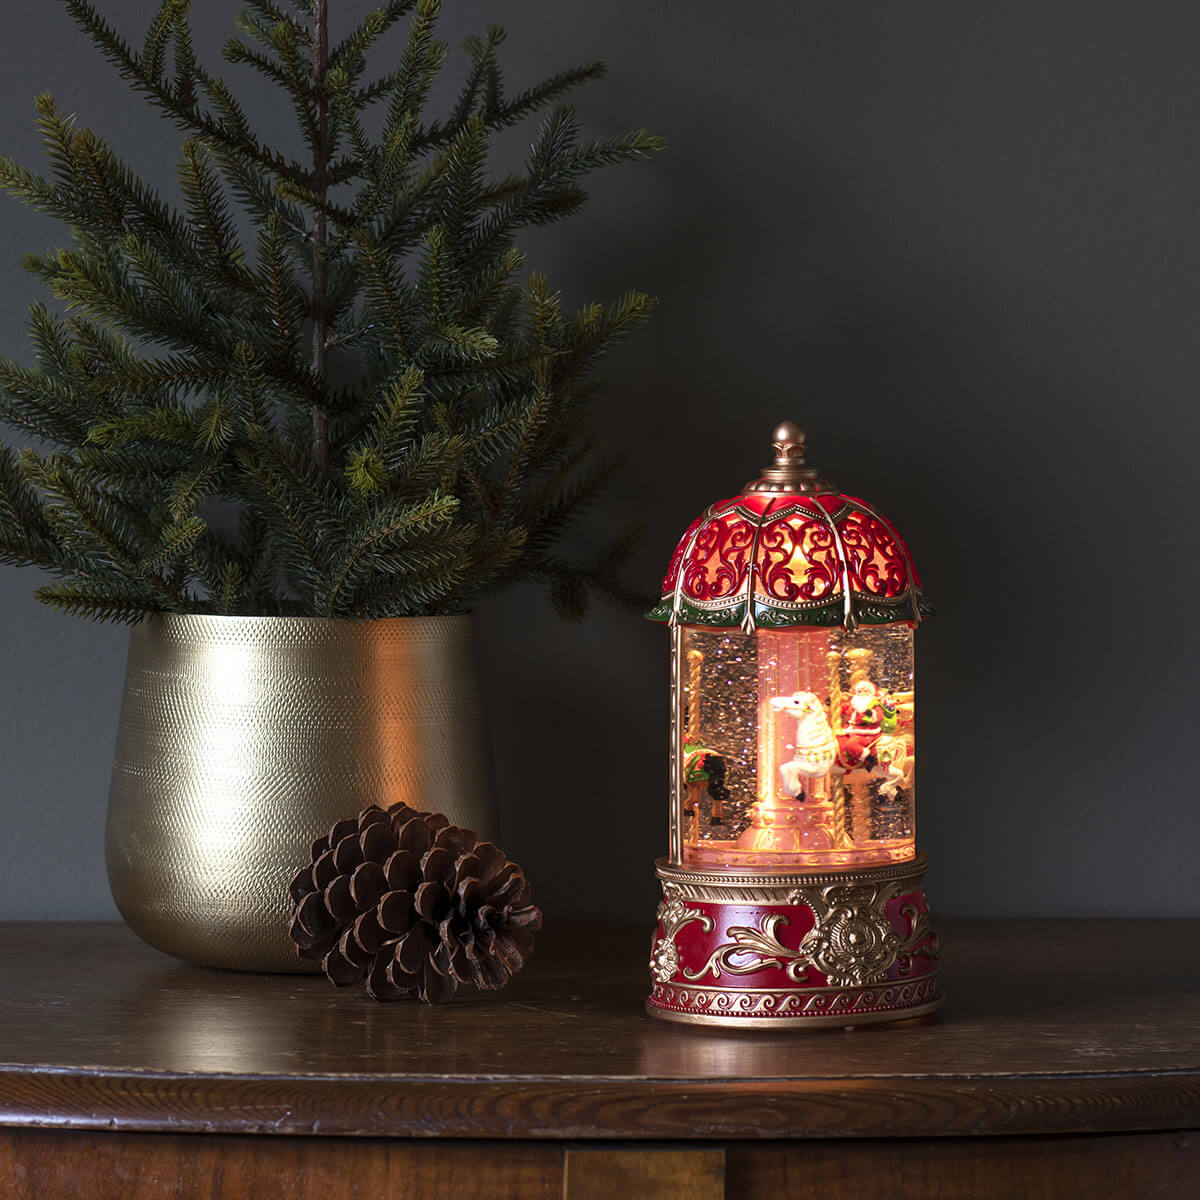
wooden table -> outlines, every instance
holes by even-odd
[[[654,1021],[643,1015],[649,931],[551,925],[527,971],[503,993],[471,996],[439,1009],[374,1002],[313,977],[255,976],[203,971],[158,955],[116,924],[0,924],[0,1194],[8,1197],[253,1197],[257,1200],[353,1197],[610,1200],[805,1198],[1105,1197],[1200,1196],[1200,921],[941,921],[946,1009],[924,1023],[792,1034],[716,1033]]]

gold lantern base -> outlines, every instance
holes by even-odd
[[[896,1021],[928,1015],[940,1007],[943,998],[937,980],[938,939],[929,922],[929,911],[922,885],[927,859],[919,854],[909,861],[820,872],[765,874],[730,871],[702,873],[657,862],[664,895],[651,955],[652,992],[645,1005],[652,1016],[681,1023],[751,1029],[801,1029]]]

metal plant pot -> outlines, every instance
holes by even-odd
[[[489,738],[472,652],[470,617],[395,618],[362,623],[311,618],[154,615],[133,628],[108,808],[106,851],[110,888],[121,914],[136,934],[163,952],[202,965],[243,970],[296,972],[317,970],[319,965],[298,958],[288,937],[288,879],[309,857],[310,844],[336,820],[373,803],[386,806],[399,801],[440,813],[490,839],[496,835]]]

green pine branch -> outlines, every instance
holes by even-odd
[[[385,0],[330,44],[330,0],[249,0],[223,50],[226,68],[262,77],[290,107],[305,162],[267,140],[230,80],[203,65],[195,51],[190,0],[161,0],[140,37],[119,29],[100,0],[62,0],[68,13],[122,78],[183,135],[177,163],[179,203],[168,202],[83,121],[40,95],[34,108],[47,165],[42,174],[0,156],[0,188],[67,227],[62,247],[24,260],[58,305],[34,304],[29,319],[33,363],[0,361],[0,418],[13,433],[52,451],[0,449],[0,562],[38,566],[55,577],[37,595],[57,610],[102,620],[136,621],[144,611],[331,615],[361,619],[468,611],[479,597],[516,580],[540,580],[565,615],[580,615],[593,592],[629,601],[621,576],[629,545],[621,539],[586,564],[562,552],[566,536],[614,478],[615,463],[597,466],[589,416],[604,355],[649,315],[653,302],[639,291],[571,313],[517,248],[522,231],[578,213],[591,172],[657,155],[663,142],[643,130],[585,141],[565,95],[604,72],[591,62],[512,91],[506,85],[503,29],[493,25],[464,42],[465,61],[446,111],[429,111],[448,51],[439,33],[440,0]],[[538,118],[522,170],[491,170],[496,132]],[[369,71],[384,36],[407,22],[397,55],[381,75]]]

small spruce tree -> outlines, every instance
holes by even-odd
[[[568,315],[542,275],[525,273],[517,232],[576,213],[584,201],[583,178],[597,167],[651,156],[663,143],[645,132],[585,142],[563,93],[602,74],[599,62],[562,72],[527,90],[506,95],[497,54],[505,33],[495,26],[464,44],[470,64],[453,110],[434,120],[424,110],[447,49],[434,35],[440,0],[391,0],[330,47],[327,0],[251,0],[223,54],[256,70],[287,94],[308,148],[303,163],[264,143],[228,85],[196,60],[186,0],[164,0],[138,51],[86,0],[63,0],[70,14],[128,82],[187,134],[177,167],[183,206],[170,206],[97,136],[41,95],[36,114],[52,170],[45,178],[0,158],[0,187],[71,226],[72,248],[24,260],[63,308],[34,304],[30,320],[36,367],[0,360],[0,417],[41,448],[0,449],[0,560],[41,566],[59,578],[36,593],[48,605],[94,618],[134,621],[147,611],[378,617],[466,612],[479,596],[513,580],[543,581],[563,615],[580,616],[591,588],[623,597],[616,571],[633,544],[626,534],[590,563],[571,562],[556,550],[565,528],[605,485],[613,465],[593,466],[598,443],[588,424],[598,358],[650,312],[652,300],[637,291]],[[542,112],[522,173],[493,178],[486,172],[491,134]],[[402,18],[410,21],[398,63],[379,79],[366,77],[367,51]],[[242,245],[234,206],[241,206],[255,230],[253,251]]]

